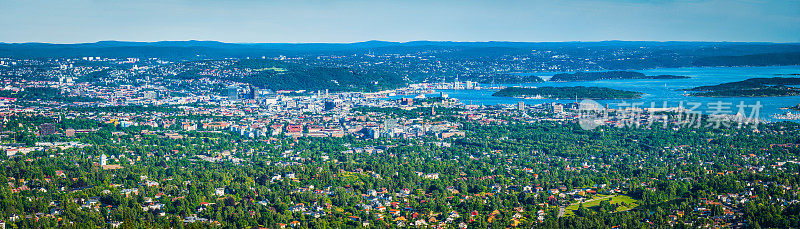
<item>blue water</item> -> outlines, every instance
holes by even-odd
[[[505,84],[501,86],[531,86],[535,87],[548,86],[560,87],[567,86],[585,86],[606,87],[616,89],[641,92],[645,93],[641,99],[619,100],[600,100],[599,103],[613,107],[622,102],[633,103],[644,103],[643,107],[650,107],[651,103],[655,102],[655,107],[662,107],[665,100],[668,107],[676,107],[683,101],[685,105],[691,102],[702,103],[698,110],[708,112],[710,104],[718,102],[730,103],[730,113],[735,114],[738,110],[737,106],[741,101],[746,105],[754,105],[759,101],[763,107],[758,110],[758,115],[761,119],[775,121],[770,117],[776,113],[787,113],[782,108],[796,105],[800,103],[800,96],[752,98],[742,97],[716,98],[693,97],[687,96],[681,89],[739,81],[751,78],[776,77],[799,77],[786,75],[778,76],[774,74],[800,74],[800,66],[771,66],[769,67],[704,67],[651,69],[637,71],[649,75],[679,75],[691,77],[686,79],[652,80],[607,80],[583,82],[551,82],[524,84]],[[526,104],[540,104],[554,102],[567,103],[575,100],[530,99],[521,99],[490,96],[498,90],[442,90],[452,98],[457,98],[465,104],[487,105],[504,104],[515,104],[522,101]],[[546,80],[556,73],[531,73]],[[754,111],[750,108],[746,108],[744,114],[749,115]],[[433,94],[434,97],[439,95]]]

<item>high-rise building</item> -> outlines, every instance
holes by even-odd
[[[256,87],[251,85],[249,88],[248,97],[248,99],[258,99],[259,97],[259,89]]]
[[[145,92],[144,93],[144,99],[155,99],[157,96],[157,92],[153,91],[147,91]]]
[[[413,98],[402,98],[401,101],[401,105],[412,106],[413,106]]]
[[[525,110],[525,105],[523,101],[519,101],[521,102],[518,102],[518,110],[523,111]]]
[[[564,111],[564,109],[563,104],[561,104],[553,103],[553,109],[555,113],[563,113]]]
[[[387,130],[392,130],[398,127],[398,124],[396,119],[385,119],[384,122],[384,129]]]
[[[55,124],[49,123],[44,123],[46,124],[41,124],[39,128],[39,132],[41,136],[49,135],[57,133],[56,132],[56,128]]]
[[[238,87],[236,86],[229,86],[227,89],[227,97],[229,101],[237,101],[239,100],[238,95]]]
[[[343,102],[342,100],[336,99],[326,99],[326,100],[324,103],[324,109],[327,110],[331,110],[341,106]]]
[[[380,138],[380,132],[379,128],[369,128],[368,131],[368,137],[373,139],[377,139]]]
[[[68,137],[74,137],[75,135],[75,130],[71,128],[69,128],[65,130],[65,136]]]

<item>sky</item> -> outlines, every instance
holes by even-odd
[[[207,40],[240,43],[307,43],[311,42],[342,43],[378,40],[403,42],[421,40],[446,41],[597,41],[611,40],[800,42],[800,0],[581,0],[523,1],[501,0],[486,1],[470,0],[400,0],[396,1],[374,0],[289,0],[283,1],[231,0],[0,0],[0,42],[19,43],[26,42],[81,43],[111,40],[128,41]]]

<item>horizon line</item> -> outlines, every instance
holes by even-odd
[[[172,42],[213,42],[225,44],[241,44],[245,45],[270,44],[353,44],[375,42],[396,43],[401,44],[417,42],[430,42],[453,43],[589,43],[612,42],[642,42],[665,43],[678,42],[685,43],[756,43],[779,44],[800,44],[800,41],[792,42],[758,41],[714,41],[692,40],[666,40],[662,41],[654,40],[590,40],[582,41],[578,40],[570,41],[521,41],[499,40],[474,41],[456,40],[420,40],[398,41],[375,40],[371,40],[348,42],[233,42],[214,40],[199,40],[192,39],[188,40],[165,40],[143,41],[115,40],[101,40],[90,42],[63,43],[34,41],[24,42],[8,42],[0,41],[0,44],[38,44],[69,45],[92,44],[106,42],[135,43],[149,43]]]

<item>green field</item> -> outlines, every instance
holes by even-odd
[[[588,209],[595,210],[602,200],[606,200],[610,198],[612,206],[614,204],[624,203],[628,206],[618,206],[615,211],[626,211],[638,206],[637,201],[629,196],[623,195],[597,195],[596,197],[588,201],[583,203],[583,206]],[[574,215],[574,211],[577,211],[580,205],[581,204],[577,203],[566,207],[565,212],[565,216],[570,216]]]

